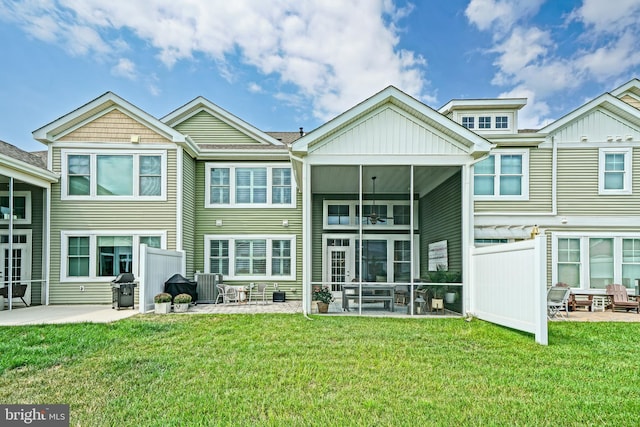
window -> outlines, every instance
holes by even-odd
[[[612,194],[616,195],[623,194],[631,194],[631,166],[632,148],[620,149],[604,148],[599,151],[599,194]]]
[[[89,276],[90,255],[89,246],[89,237],[70,237],[68,243],[68,275],[75,277],[84,277]]]
[[[478,121],[479,123],[479,129],[490,129],[491,127],[491,116],[480,116]]]
[[[205,237],[205,259],[208,260],[205,269],[209,273],[221,273],[231,280],[256,280],[277,278],[281,280],[295,280],[295,236],[230,236],[210,235]]]
[[[102,152],[82,154],[63,150],[63,174],[62,181],[63,191],[62,198],[81,199],[94,198],[104,200],[136,200],[140,199],[151,200],[164,200],[165,196],[166,176],[166,156],[164,152],[143,153],[109,152]]]
[[[396,225],[410,225],[410,205],[393,205],[393,223]]]
[[[555,256],[554,282],[565,282],[575,288],[603,290],[610,283],[620,283],[628,288],[634,288],[636,279],[640,279],[640,235],[622,236],[605,235],[605,233],[590,235],[575,235],[571,232],[567,235],[556,235],[553,249]]]
[[[13,191],[13,219],[14,223],[25,224],[31,223],[31,192],[27,191]],[[0,221],[8,222],[11,215],[9,193],[7,192],[0,192]]]
[[[507,129],[508,127],[508,117],[506,116],[496,116],[495,124],[496,129]]]
[[[474,120],[475,122],[475,117],[465,116],[463,117],[462,118],[462,126],[469,129],[473,129],[475,127]]]
[[[474,166],[474,196],[486,196],[490,198],[496,197],[514,200],[528,198],[528,152],[522,152],[518,153],[505,151],[491,155]],[[475,197],[480,200],[483,197]]]
[[[220,273],[225,276],[229,276],[229,242],[226,240],[210,240],[209,271],[213,273]]]
[[[166,232],[121,233],[84,231],[62,231],[62,256],[61,281],[85,281],[89,280],[100,281],[111,280],[120,273],[131,272],[138,276],[137,263],[139,255],[139,245],[143,243],[150,247],[159,248],[164,247],[166,239]]]
[[[558,257],[557,272],[558,282],[563,282],[568,284],[573,287],[578,287],[581,281],[580,280],[581,261],[580,256],[580,239],[572,238],[558,238]]]
[[[411,241],[394,241],[394,282],[409,282],[411,278],[410,272],[411,270]]]
[[[281,167],[274,165],[257,164],[241,166],[207,163],[207,182],[206,203],[207,207],[217,207],[224,205],[229,207],[242,206],[283,207],[295,207],[294,186],[290,167]]]
[[[350,223],[349,205],[329,205],[327,208],[327,225],[349,225]]]

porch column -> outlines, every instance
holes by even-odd
[[[312,198],[311,183],[311,167],[308,161],[304,160],[302,164],[302,218],[303,218],[302,225],[303,253],[302,282],[303,286],[302,299],[303,315],[307,316],[310,311],[312,285],[311,287],[312,271],[312,252],[311,248],[312,236],[312,215],[311,202]]]
[[[8,254],[7,258],[8,266],[5,274],[7,278],[8,286],[8,306],[9,310],[12,310],[12,295],[13,285],[12,281],[13,253],[13,217],[14,213],[13,208],[13,195],[14,181],[13,177],[9,177],[9,218],[8,241]]]

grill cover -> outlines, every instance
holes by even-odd
[[[183,293],[189,294],[192,298],[192,302],[196,302],[198,298],[197,296],[196,283],[195,281],[191,281],[186,278],[180,274],[176,273],[167,280],[164,284],[164,291],[172,295],[172,300],[177,295]]]

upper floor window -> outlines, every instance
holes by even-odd
[[[368,200],[364,202],[361,210],[358,201],[348,200],[336,201],[323,201],[323,222],[325,228],[334,229],[357,229],[360,223],[369,228],[384,228],[409,229],[411,222],[411,206],[408,201],[398,200],[378,200],[374,206],[372,201]],[[414,210],[414,222],[418,222],[417,210]],[[417,209],[416,205],[413,209]]]
[[[490,129],[491,127],[491,116],[480,116],[479,119],[479,128],[482,129]]]
[[[508,117],[506,116],[496,116],[495,121],[495,125],[496,129],[507,129],[508,127]]]
[[[86,199],[91,198],[117,200],[129,199],[162,200],[166,199],[166,152],[150,152],[140,153],[118,152],[75,152],[63,150],[63,158],[62,199]]]
[[[504,199],[528,199],[528,152],[503,151],[492,155],[474,165],[474,194],[477,199],[498,197]]]
[[[632,178],[631,168],[632,148],[601,148],[599,154],[599,194],[631,194],[632,190],[631,186]]]
[[[208,163],[207,168],[207,182],[206,203],[207,207],[224,205],[231,206],[252,206],[295,207],[294,188],[291,169],[288,165],[284,167],[273,165],[255,165],[240,166],[225,164],[218,164]]]
[[[466,127],[464,128],[473,129],[475,126],[475,117],[469,116],[465,116],[463,117],[462,118],[462,126]]]
[[[13,219],[14,223],[26,224],[31,223],[31,193],[27,191],[13,191]],[[0,192],[0,221],[9,221],[11,217],[11,209],[9,196],[9,192]]]

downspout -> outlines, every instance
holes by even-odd
[[[555,137],[553,136],[551,137],[552,147],[552,215],[557,215],[557,146],[555,142]]]

